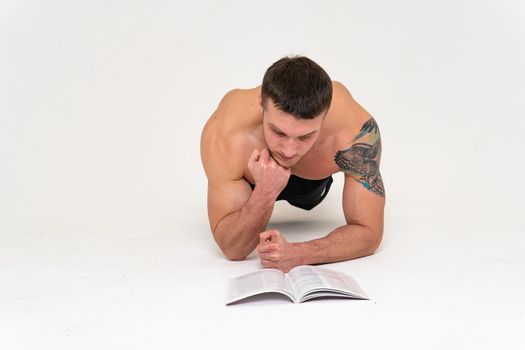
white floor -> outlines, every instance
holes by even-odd
[[[525,7],[521,1],[389,1],[201,2],[183,5],[170,2],[17,1],[0,2],[0,348],[8,349],[172,349],[214,346],[220,348],[359,348],[468,349],[521,348],[525,323],[525,248],[523,131],[525,124]],[[266,67],[286,54],[305,54],[320,63],[334,79],[343,82],[380,124],[384,146],[382,168],[387,194],[386,224],[383,244],[374,256],[327,266],[354,276],[373,301],[321,300],[295,305],[281,298],[261,298],[229,307],[223,306],[227,279],[262,268],[254,254],[245,262],[230,262],[222,257],[209,232],[206,211],[206,180],[199,161],[200,129],[226,90],[258,86]],[[292,242],[322,236],[344,222],[340,203],[342,178],[337,176],[331,193],[323,204],[309,213],[278,202],[272,222]]]

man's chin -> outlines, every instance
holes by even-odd
[[[282,159],[278,157],[274,157],[274,160],[281,166],[285,168],[290,168],[294,166],[297,162],[295,158],[290,159],[288,160]]]
[[[295,157],[290,159],[284,159],[281,157],[280,157],[278,153],[275,153],[270,151],[270,153],[273,159],[281,166],[285,168],[290,168],[294,166],[297,163],[298,159],[299,158]]]

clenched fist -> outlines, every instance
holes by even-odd
[[[290,174],[290,169],[285,168],[278,164],[271,156],[269,150],[266,148],[261,151],[255,149],[249,159],[247,165],[254,179],[257,190],[264,195],[265,195],[277,198],[279,194],[287,185]]]
[[[268,230],[270,231],[260,232],[259,237],[260,241],[256,249],[259,255],[261,263],[264,267],[278,269],[286,273],[293,268],[301,264],[301,253],[297,246],[286,241],[281,235],[278,230]]]

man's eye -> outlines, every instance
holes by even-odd
[[[279,137],[283,137],[287,135],[283,134],[285,133],[275,132]]]
[[[309,136],[305,136],[303,137],[299,137],[300,141],[305,141],[309,139],[311,137]]]

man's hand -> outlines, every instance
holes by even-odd
[[[290,169],[285,168],[278,164],[271,156],[269,150],[266,148],[261,151],[255,149],[249,159],[247,165],[255,181],[255,185],[260,193],[277,198],[280,192],[286,187],[290,174]]]
[[[277,230],[269,230],[259,234],[260,242],[256,248],[263,266],[269,268],[276,268],[286,273],[294,267],[301,264],[299,250],[292,244],[291,244],[284,239]]]

